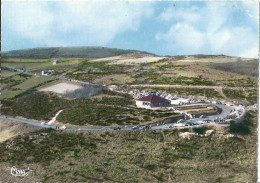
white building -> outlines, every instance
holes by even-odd
[[[50,75],[54,73],[54,70],[46,70],[48,71],[43,71],[42,70],[41,75],[46,76]]]
[[[53,65],[55,65],[63,62],[61,61],[63,60],[54,60],[53,63]]]
[[[162,107],[166,107],[170,106],[170,101],[161,97],[151,94],[150,95],[140,98],[136,100],[136,106],[141,108],[145,108]]]

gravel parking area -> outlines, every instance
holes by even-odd
[[[76,84],[63,82],[61,83],[56,84],[40,89],[40,91],[49,91],[61,94],[63,94],[68,91],[73,91],[77,89],[82,88],[82,86]]]

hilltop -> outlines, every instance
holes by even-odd
[[[16,50],[5,52],[2,53],[2,57],[24,58],[32,58],[36,59],[36,58],[40,59],[57,58],[61,57],[66,58],[98,58],[111,57],[125,54],[129,54],[133,53],[138,52],[145,54],[150,54],[146,52],[142,52],[135,50],[126,50],[113,48],[99,47],[50,47],[48,48],[38,48],[26,49]]]

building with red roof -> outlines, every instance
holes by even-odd
[[[166,107],[170,106],[170,101],[164,98],[151,94],[150,95],[137,99],[136,102],[137,107],[147,108],[158,107]]]

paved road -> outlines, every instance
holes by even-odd
[[[237,87],[221,86],[213,86],[197,85],[172,85],[156,84],[141,84],[139,85],[131,85],[129,86],[136,87],[141,87],[139,86],[146,87],[174,87],[191,88],[198,88],[215,89],[257,89],[257,87]]]
[[[217,118],[223,118],[230,114],[231,110],[233,110],[237,107],[232,106],[228,106],[221,104],[216,104],[216,106],[222,109],[222,112],[219,114],[214,115],[206,117],[207,118],[197,118],[189,120],[186,121],[197,122],[198,122],[202,120],[208,120],[213,121]],[[170,127],[171,125],[172,127],[174,123],[167,123],[169,124],[158,125],[160,126],[155,126],[150,129],[152,129],[156,130],[157,129],[166,129]],[[197,126],[199,126],[198,124]]]
[[[42,124],[35,122],[27,120],[17,118],[3,115],[0,116],[0,117],[26,124],[38,127],[45,128],[49,128],[56,129],[58,127],[50,124]],[[228,106],[220,104],[216,106],[222,109],[222,113],[204,118],[202,119],[204,120],[208,119],[213,121],[215,119],[219,117],[220,118],[226,117],[229,113],[230,115],[230,111],[234,109],[236,107],[230,106]],[[114,127],[110,127],[92,128],[68,128],[70,127],[63,129],[65,130],[70,130],[93,131],[101,131],[110,130],[114,130]],[[175,123],[168,123],[170,124],[165,124],[151,127],[150,130],[166,129],[173,125]],[[142,128],[140,125],[139,127],[133,128],[131,127],[121,128],[121,130],[128,131],[138,130],[142,130]],[[197,119],[192,119],[193,122],[203,120],[199,118],[195,118]],[[59,129],[61,129],[62,128],[58,128]],[[198,124],[197,126],[199,126]]]

